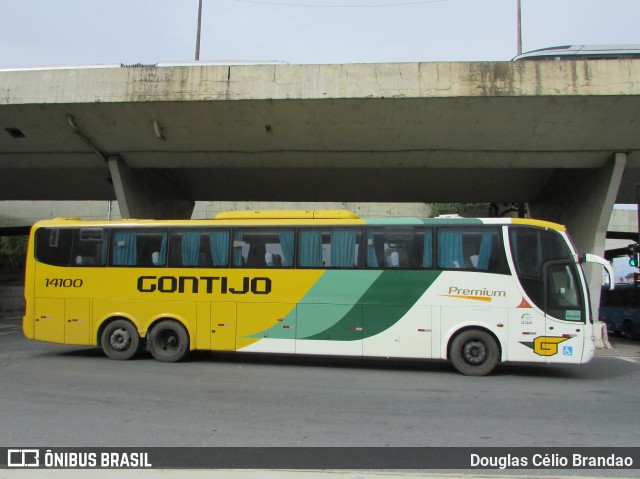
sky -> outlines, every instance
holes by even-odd
[[[517,53],[516,0],[204,0],[200,61],[282,61],[294,64],[456,61],[508,61]],[[195,52],[198,0],[0,0],[0,68],[35,66],[123,64],[194,61]],[[580,44],[640,44],[640,0],[522,0],[523,51],[559,45]]]

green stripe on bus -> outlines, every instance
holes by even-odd
[[[296,325],[296,336],[300,338],[317,335],[326,331],[346,316],[352,308],[371,287],[383,272],[374,270],[327,270],[323,274],[308,292],[284,319],[281,324],[275,325],[267,330],[270,338],[290,339],[290,333],[283,331],[282,325]],[[264,337],[264,330],[248,337],[259,338]],[[302,314],[303,320],[297,320]]]
[[[440,274],[439,271],[391,271],[384,271],[353,307],[337,322],[321,332],[310,336],[302,336],[298,339],[350,341],[371,337],[384,331],[399,321],[433,283]],[[395,305],[395,308],[384,308],[385,314],[370,313],[378,306],[388,306]],[[366,321],[363,325],[363,309],[367,309]],[[306,319],[298,320],[298,325]]]

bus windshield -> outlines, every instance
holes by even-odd
[[[544,230],[525,227],[517,227],[510,230],[511,249],[517,274],[521,284],[531,300],[546,313],[565,319],[585,318],[582,305],[578,271],[573,254],[567,242],[556,232],[552,230]]]

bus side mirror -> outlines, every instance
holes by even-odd
[[[614,290],[615,280],[613,269],[610,262],[603,258],[599,256],[587,253],[580,258],[580,263],[594,263],[599,264],[603,266],[609,278],[609,290]]]

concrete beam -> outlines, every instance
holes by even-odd
[[[635,60],[614,61],[507,62],[387,63],[319,65],[268,65],[165,67],[140,67],[62,68],[43,71],[36,69],[0,71],[0,84],[5,92],[0,99],[0,105],[11,105],[49,103],[94,103],[243,100],[376,99],[491,97],[546,96],[559,97],[583,95],[609,96],[638,94],[640,87],[636,81],[640,66]]]
[[[123,218],[186,219],[191,218],[195,202],[187,199],[183,192],[172,182],[170,177],[164,176],[153,169],[137,170],[131,169],[120,156],[114,155],[108,157],[108,163],[114,188]]]
[[[120,154],[133,171],[152,169],[151,177],[166,176],[190,200],[213,201],[502,202],[533,202],[556,168],[598,169],[617,151],[628,151],[628,160],[618,202],[635,202],[635,185],[640,179],[640,137],[637,131],[637,113],[640,109],[640,62],[635,60],[601,61],[360,64],[336,65],[144,66],[0,71],[0,200],[114,200],[113,188],[105,181],[109,172],[104,157]]]

